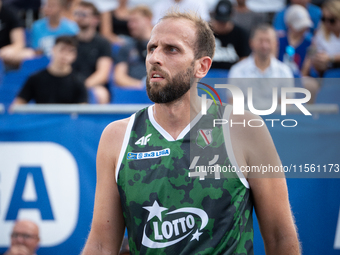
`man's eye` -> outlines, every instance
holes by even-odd
[[[173,47],[169,47],[169,51],[172,52],[177,52],[177,48]]]

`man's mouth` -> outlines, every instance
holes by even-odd
[[[163,75],[162,75],[158,73],[152,73],[151,76],[150,81],[153,82],[158,82],[164,80],[164,79]]]

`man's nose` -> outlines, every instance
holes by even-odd
[[[147,60],[150,64],[155,65],[162,65],[162,59],[160,50],[156,48],[157,49],[155,49],[147,55],[149,56]]]

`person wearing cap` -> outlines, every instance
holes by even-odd
[[[314,25],[307,10],[300,5],[291,5],[287,10],[285,14],[285,23],[288,29],[285,36],[279,38],[279,42],[278,59],[289,66],[296,78],[303,78],[301,79],[297,79],[296,82],[311,92],[311,100],[307,103],[314,103],[319,87],[318,82],[313,78],[308,76],[309,62],[307,55],[312,42],[312,38],[306,32]]]
[[[249,40],[249,36],[245,30],[239,26],[233,23],[231,19],[233,10],[231,2],[227,0],[222,0],[217,3],[214,11],[211,16],[211,23],[215,36],[216,51],[214,56],[212,65],[212,69],[225,69],[229,70],[233,64],[246,57],[250,54]]]
[[[303,66],[307,51],[311,44],[311,37],[305,33],[314,25],[306,9],[300,5],[291,5],[287,10],[285,14],[285,23],[288,29],[287,34],[284,36],[279,38],[279,44],[278,59],[283,62],[290,66],[295,76],[298,77]]]
[[[317,6],[310,3],[310,0],[292,0],[290,1],[291,5],[299,5],[305,8],[309,14],[311,19],[313,23],[313,26],[309,28],[308,34],[309,32],[311,36],[312,36],[318,27],[322,14],[321,9]],[[279,37],[283,36],[287,33],[288,29],[287,25],[285,21],[285,15],[289,7],[288,5],[288,7],[281,11],[277,13],[274,17],[273,21],[273,25]]]

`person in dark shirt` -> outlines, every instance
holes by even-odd
[[[78,43],[78,53],[77,58],[73,65],[74,70],[78,72],[81,76],[87,89],[91,89],[97,102],[103,104],[110,102],[110,95],[108,87],[109,74],[110,74],[112,63],[111,45],[109,41],[99,35],[96,30],[99,20],[99,12],[93,4],[88,2],[80,2],[75,11],[75,18],[80,30],[77,35]]]
[[[215,34],[216,49],[212,65],[212,69],[225,69],[229,70],[233,64],[244,58],[248,56],[251,52],[249,45],[249,35],[244,29],[233,23],[231,19],[232,15],[232,4],[227,0],[220,0],[216,6],[214,13],[212,14],[212,18],[211,22],[212,28]]]
[[[61,36],[56,39],[55,45],[53,48],[51,62],[47,68],[29,77],[24,86],[12,104],[25,104],[32,100],[40,104],[62,104],[83,103],[87,103],[87,92],[85,87],[72,68],[72,64],[76,57],[77,51],[77,42],[74,37],[66,36]]]
[[[13,67],[17,67],[21,62],[22,60],[27,59],[34,57],[35,53],[33,49],[25,48],[25,35],[23,25],[16,12],[15,12],[8,6],[4,6],[1,0],[0,1],[0,59],[2,59],[6,65]]]
[[[145,62],[147,51],[146,47],[151,35],[152,27],[152,12],[147,6],[137,6],[130,11],[130,15],[128,25],[132,38],[126,45],[122,46],[115,60],[114,79],[116,84],[122,87],[136,88],[139,89],[145,87],[146,67]]]

